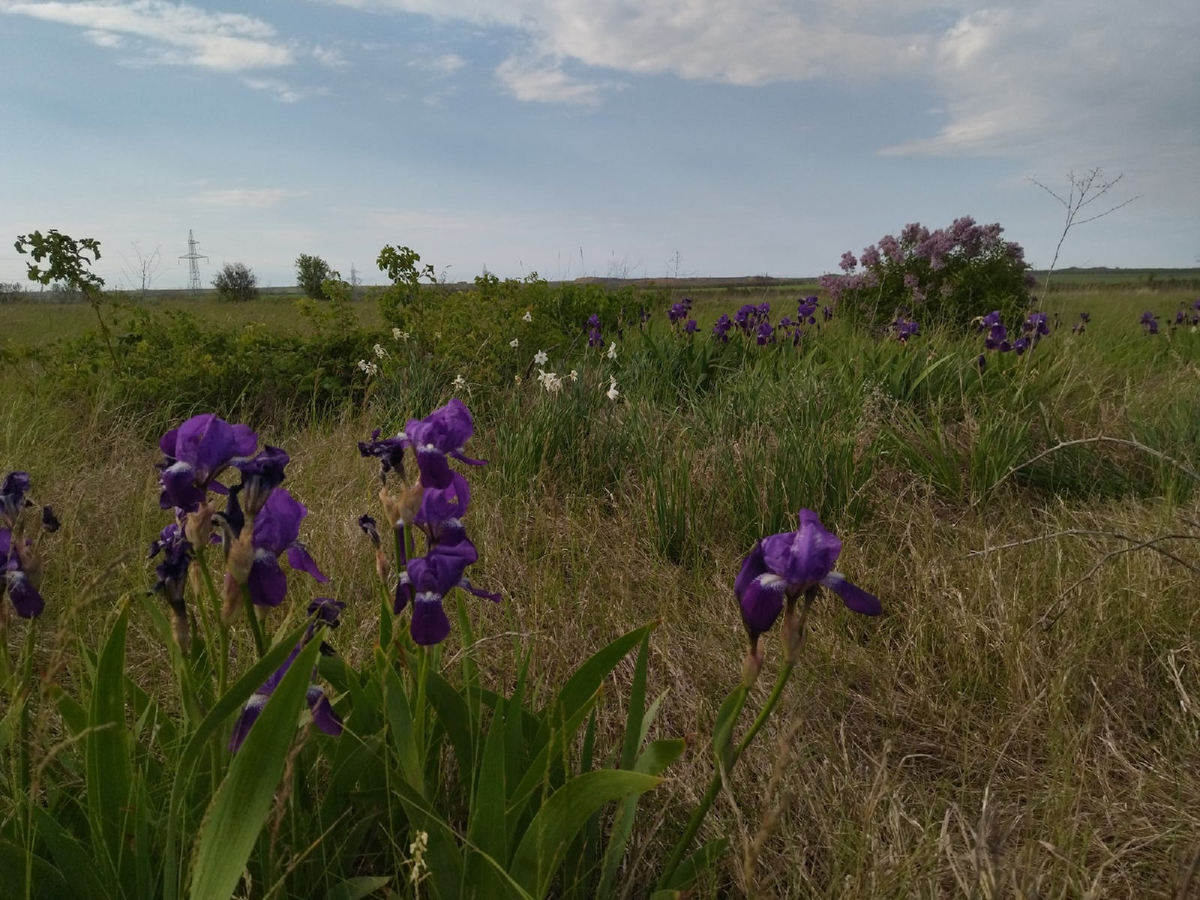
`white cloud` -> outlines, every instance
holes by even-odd
[[[207,191],[193,198],[194,202],[214,206],[239,207],[253,207],[258,208],[274,206],[290,198],[304,196],[309,192],[274,188],[262,189],[230,189]]]
[[[561,59],[513,56],[504,61],[496,70],[496,76],[505,89],[519,100],[589,107],[599,106],[603,85],[580,81],[563,71]]]
[[[288,66],[294,61],[293,48],[277,39],[273,27],[260,19],[237,13],[209,12],[190,5],[166,3],[161,0],[133,0],[129,2],[114,0],[94,0],[90,2],[1,2],[0,11],[83,28],[91,41],[107,47],[124,47],[149,53],[154,60],[166,64],[189,65],[220,72],[231,73]]]
[[[316,61],[327,68],[336,69],[347,67],[347,62],[338,49],[316,45],[309,50],[311,54]]]
[[[312,96],[329,96],[332,92],[328,87],[314,87],[298,88],[281,79],[270,77],[256,77],[246,76],[241,79],[243,83],[254,89],[263,91],[271,94],[280,102],[289,104],[299,102]]]
[[[1054,170],[1096,165],[1140,172],[1161,181],[1191,176],[1187,194],[1200,202],[1200,119],[1196,99],[1200,59],[1188,37],[1200,33],[1200,5],[1193,0],[1025,0],[1017,5],[984,0],[615,0],[327,0],[357,9],[405,11],[510,34],[514,50],[495,72],[499,83],[518,99],[595,107],[603,98],[602,78],[613,74],[673,74],[684,79],[748,86],[820,80],[867,88],[879,84],[911,86],[913,102],[938,108],[928,116],[927,136],[880,149],[890,155],[1010,155]]]
[[[436,78],[448,78],[466,66],[466,62],[460,55],[453,53],[447,53],[436,56],[420,56],[407,62],[407,66],[427,73]]]

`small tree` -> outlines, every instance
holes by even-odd
[[[255,299],[258,295],[257,284],[257,278],[243,263],[225,264],[211,282],[221,299],[232,301],[247,301]]]
[[[326,261],[316,256],[302,254],[297,259],[295,263],[297,271],[297,283],[308,297],[315,300],[324,300],[323,285],[324,281],[330,277],[331,270]]]
[[[403,310],[421,297],[421,278],[432,284],[437,284],[436,272],[431,264],[420,266],[421,257],[417,252],[406,246],[394,247],[387,245],[381,251],[377,259],[377,266],[393,283],[392,287],[386,290],[380,299],[380,306],[384,321],[394,325],[401,324]]]
[[[44,286],[62,283],[69,289],[80,291],[92,306],[115,368],[121,367],[113,345],[110,331],[101,311],[102,291],[104,279],[91,271],[91,266],[101,258],[99,241],[93,238],[74,239],[56,229],[51,229],[45,234],[37,231],[18,236],[14,247],[19,254],[32,256],[33,262],[27,263],[27,278]]]

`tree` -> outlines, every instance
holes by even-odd
[[[101,258],[99,241],[93,238],[74,239],[52,228],[44,236],[39,230],[18,237],[14,246],[19,254],[32,256],[33,262],[27,263],[27,278],[46,286],[61,282],[68,288],[81,291],[93,308],[115,368],[120,368],[109,330],[101,311],[102,290],[105,280],[91,271],[91,266]]]
[[[143,253],[137,242],[132,242],[134,260],[122,256],[124,263],[122,270],[131,290],[137,291],[145,300],[153,283],[160,274],[161,266],[161,246],[157,246],[150,254]]]
[[[323,286],[324,281],[330,276],[331,270],[328,264],[320,257],[303,254],[297,258],[295,263],[297,271],[297,282],[307,296],[315,300],[324,299]]]
[[[257,285],[257,278],[242,262],[231,264],[226,263],[214,278],[212,282],[221,299],[233,301],[248,301],[256,298],[258,294]]]
[[[1043,293],[1048,296],[1050,283],[1062,246],[1069,232],[1073,227],[1091,222],[1108,215],[1139,198],[1135,197],[1119,202],[1111,202],[1103,212],[1097,212],[1093,209],[1083,210],[1107,194],[1124,178],[1122,173],[1111,179],[1105,179],[1102,167],[1094,167],[1077,178],[1073,171],[1067,175],[1070,188],[1065,197],[1035,178],[1028,175],[1026,180],[1042,189],[1064,207],[1065,213],[1064,225],[1055,248],[1055,252],[1046,276]],[[1080,218],[1081,211],[1085,217]]]

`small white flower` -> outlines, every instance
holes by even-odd
[[[389,355],[382,345],[377,342],[373,347],[373,352],[378,359],[383,359],[388,358]]]
[[[516,385],[520,385],[522,383],[522,379],[520,375],[514,375],[514,382]]]
[[[465,387],[466,381],[463,375],[459,373],[452,382],[452,386],[455,388],[460,388]]]
[[[442,332],[438,331],[434,333],[434,339],[436,340],[440,340],[442,336]]]
[[[369,377],[373,377],[379,374],[379,368],[377,364],[360,358],[356,366]]]
[[[398,341],[408,341],[410,337],[409,333],[395,326],[392,330],[393,338]]]
[[[617,357],[617,346],[615,342],[611,342],[606,354],[607,358],[614,361]]]
[[[572,369],[569,374],[568,378],[573,382],[577,381],[578,377],[578,373],[576,369]]]
[[[610,379],[610,386],[606,393],[607,398],[611,401],[615,401],[620,396],[620,392],[618,391],[615,379]]]
[[[532,320],[531,311],[526,311],[522,318],[523,322],[531,322]]]
[[[509,342],[509,346],[515,349],[519,347],[519,338],[514,338]]]
[[[548,359],[548,355],[544,350],[539,350],[534,356],[534,364],[539,366],[547,363]]]

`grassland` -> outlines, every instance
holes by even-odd
[[[731,584],[754,538],[787,528],[800,506],[814,507],[845,542],[839,569],[884,601],[881,620],[857,618],[827,594],[814,612],[805,658],[770,729],[722,797],[704,832],[734,835],[734,848],[702,896],[869,898],[1173,898],[1200,897],[1200,490],[1200,333],[1164,327],[1176,308],[1199,297],[1194,285],[1103,284],[1056,274],[1057,289],[1045,303],[1059,328],[1025,358],[993,356],[981,374],[977,336],[922,335],[905,346],[854,333],[835,321],[804,354],[720,370],[692,385],[684,352],[667,357],[631,334],[615,363],[585,356],[574,386],[555,396],[535,385],[471,387],[479,427],[471,449],[491,462],[473,478],[470,528],[482,555],[472,580],[503,592],[503,604],[471,606],[485,678],[498,688],[511,682],[520,652],[532,649],[539,684],[558,685],[586,654],[638,623],[655,620],[650,693],[669,690],[656,729],[694,742],[641,819],[623,882],[640,897],[712,770],[705,742],[721,699],[738,680],[745,641]],[[151,586],[143,549],[166,521],[157,506],[157,448],[116,394],[74,402],[26,372],[0,388],[0,470],[29,469],[40,501],[53,503],[64,523],[46,553],[43,667],[74,639],[94,648],[119,597]],[[422,370],[398,362],[365,401],[334,415],[266,430],[261,437],[293,455],[287,485],[310,509],[303,539],[332,580],[327,590],[349,605],[336,644],[352,660],[370,655],[375,633],[371,553],[353,519],[373,507],[377,471],[355,449],[373,427],[401,428]],[[8,340],[35,345],[90,329],[90,308],[0,306]],[[292,298],[268,298],[242,307],[199,301],[192,310],[207,323],[258,321],[272,329],[297,328]],[[697,317],[706,323],[740,302],[793,298],[794,286],[693,288]],[[134,614],[131,666],[152,692],[170,666],[144,612]],[[599,732],[617,732],[631,671],[621,668]],[[1144,308],[1159,313],[1164,333],[1148,337],[1137,323]],[[70,685],[83,664],[71,651],[57,677]],[[356,306],[364,327],[379,326],[374,304]],[[447,380],[421,395],[444,402],[453,390]],[[767,673],[780,664],[776,639],[767,640]],[[611,372],[622,386],[617,403],[603,396]],[[1069,331],[1082,310],[1092,315],[1085,335]],[[16,653],[25,633],[14,626],[8,636]]]

